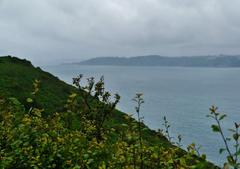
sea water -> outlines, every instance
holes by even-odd
[[[121,96],[121,100],[117,108],[129,114],[134,114],[134,108],[135,104],[132,100],[136,93],[143,92],[145,101],[141,113],[144,118],[144,122],[152,129],[163,128],[163,116],[166,116],[171,125],[170,134],[176,138],[179,133],[183,138],[183,148],[193,142],[202,147],[199,152],[207,154],[207,159],[217,164],[224,164],[225,155],[219,155],[219,150],[223,145],[220,135],[211,131],[211,125],[214,121],[206,117],[209,112],[209,106],[214,105],[219,106],[219,111],[227,114],[227,119],[222,123],[225,129],[234,127],[234,122],[240,122],[240,68],[203,68],[169,67],[142,67],[120,66],[93,66],[71,65],[61,65],[57,66],[46,66],[42,69],[48,71],[68,83],[72,83],[72,78],[77,76],[78,74],[82,74],[86,77],[94,77],[98,80],[103,74],[105,81],[105,88],[113,93],[119,93]],[[230,134],[226,129],[226,135]]]

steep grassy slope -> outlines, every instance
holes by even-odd
[[[56,77],[48,73],[43,71],[39,68],[33,67],[31,63],[28,61],[8,56],[9,57],[0,57],[0,95],[7,97],[15,97],[19,99],[22,103],[26,103],[26,98],[30,96],[30,92],[34,89],[32,84],[36,78],[41,81],[41,86],[38,98],[38,104],[46,109],[46,112],[56,111],[60,108],[62,108],[65,102],[67,97],[74,88],[61,81]]]
[[[31,93],[33,90],[33,83],[36,78],[41,81],[40,89],[36,100],[38,106],[45,109],[44,113],[49,116],[49,112],[59,111],[63,110],[67,99],[71,92],[77,92],[76,88],[72,86],[67,84],[56,77],[47,72],[45,72],[39,68],[35,68],[30,62],[26,60],[22,60],[18,58],[9,56],[0,57],[0,96],[7,98],[10,97],[14,97],[16,98],[25,105],[27,105],[26,98],[31,97]],[[144,137],[150,141],[148,142],[156,143],[160,142],[170,146],[169,142],[164,137],[158,138],[155,132],[151,130],[146,130]],[[111,125],[122,123],[124,122],[123,113],[117,110],[114,113],[114,114],[112,119],[108,121],[108,124]]]

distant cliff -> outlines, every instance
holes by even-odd
[[[150,55],[146,56],[126,57],[100,57],[87,60],[78,63],[74,63],[74,64],[87,65],[105,65],[126,66],[171,66],[190,67],[240,67],[240,55],[230,55],[208,56],[195,56],[189,57],[191,56],[172,57],[168,57],[156,55]]]

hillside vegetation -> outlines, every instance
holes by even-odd
[[[50,74],[32,66],[32,64],[28,61],[9,56],[4,57],[0,57],[0,164],[0,168],[99,168],[103,169],[108,168],[142,168],[167,168],[165,169],[174,168],[219,168],[206,161],[205,155],[196,154],[195,144],[190,145],[187,152],[178,147],[179,143],[175,145],[164,136],[162,132],[153,131],[143,124],[140,112],[143,101],[141,94],[137,94],[134,100],[136,103],[136,112],[138,116],[137,120],[115,109],[117,103],[119,102],[120,96],[116,94],[112,98],[110,93],[105,91],[103,78],[96,82],[93,78],[89,78],[87,86],[81,86],[82,75],[73,79],[75,87],[67,84]]]
[[[45,116],[50,115],[55,112],[65,111],[66,109],[64,106],[66,103],[69,96],[73,93],[78,93],[80,100],[84,91],[78,90],[74,87],[65,83],[49,73],[42,70],[39,67],[35,68],[29,61],[20,59],[15,57],[7,56],[3,57],[0,57],[0,96],[3,98],[8,98],[12,97],[16,98],[27,108],[31,107],[30,106],[26,99],[33,96],[31,94],[33,90],[33,83],[36,79],[42,82],[40,83],[38,95],[35,99],[34,107],[42,108],[44,109],[42,113]],[[114,110],[113,117],[109,122],[109,124],[123,123],[124,119],[125,114],[117,110]],[[150,130],[148,131],[153,136],[149,138],[154,138],[155,132]],[[161,141],[168,144],[164,136]],[[149,140],[154,142],[159,140],[151,139]]]
[[[36,78],[41,81],[40,89],[36,103],[41,107],[45,109],[45,112],[51,112],[61,110],[66,101],[67,98],[70,93],[75,90],[72,86],[68,85],[54,76],[49,73],[43,71],[39,68],[35,68],[29,61],[25,60],[21,60],[14,57],[7,56],[5,57],[0,57],[0,95],[1,95],[7,98],[10,97],[15,97],[25,105],[26,104],[26,100],[31,94],[33,88],[32,84]]]

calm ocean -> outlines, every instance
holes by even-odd
[[[183,143],[184,147],[193,142],[202,146],[200,152],[207,154],[207,158],[211,161],[219,164],[223,163],[224,155],[219,155],[219,150],[223,145],[220,135],[212,132],[210,127],[213,121],[205,116],[209,113],[209,106],[214,105],[219,106],[219,111],[226,113],[227,117],[223,124],[224,128],[229,128],[233,127],[235,121],[240,122],[240,68],[193,68],[171,67],[138,67],[116,66],[91,66],[69,65],[62,65],[58,66],[46,66],[42,69],[48,71],[66,82],[71,83],[73,78],[79,74],[84,74],[84,77],[94,77],[98,78],[102,75],[104,75],[107,90],[109,90],[113,93],[118,92],[121,96],[121,101],[117,108],[130,114],[134,113],[134,102],[131,100],[138,91],[144,93],[145,102],[142,109],[142,113],[145,122],[150,128],[155,129],[162,128],[163,116],[166,116],[171,124],[170,130],[173,137],[179,134],[183,135]],[[225,134],[229,134],[227,130]]]

